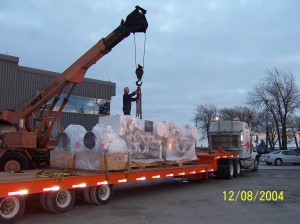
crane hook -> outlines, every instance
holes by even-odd
[[[139,63],[138,66],[135,72],[138,80],[140,81],[142,78],[144,72],[143,69],[143,65],[142,67]]]

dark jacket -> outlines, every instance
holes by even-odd
[[[134,101],[135,101],[139,98],[137,97],[134,98],[133,96],[136,95],[135,91],[129,94],[127,93],[124,93],[123,98],[123,111],[124,115],[130,115],[131,111],[131,102]]]

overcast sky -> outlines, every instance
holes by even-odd
[[[197,105],[212,104],[219,108],[239,106],[246,106],[248,92],[261,80],[265,77],[266,70],[276,68],[292,72],[296,78],[296,83],[300,88],[300,0],[174,0],[170,1],[164,0],[139,1],[129,0],[22,0],[0,0],[0,53],[20,57],[19,65],[29,67],[57,72],[62,72],[99,40],[112,32],[137,4],[147,10],[146,16],[149,24],[146,36],[146,50],[142,90],[143,96],[143,119],[159,121],[163,120],[181,123],[191,123]],[[128,85],[131,91],[136,88],[134,37],[130,35],[88,71],[85,77],[115,82],[117,86],[116,96],[112,98],[111,115],[122,114],[122,103],[123,87]],[[137,63],[143,64],[144,34],[136,34]],[[135,114],[135,104],[133,104],[133,114]]]

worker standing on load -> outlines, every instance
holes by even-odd
[[[138,97],[132,97],[137,94],[137,91],[136,90],[133,92],[129,94],[129,88],[127,87],[124,88],[123,101],[123,111],[124,115],[130,115],[131,111],[131,102],[138,100]]]

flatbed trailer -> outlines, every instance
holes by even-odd
[[[166,178],[177,177],[192,179],[207,179],[210,173],[214,173],[222,178],[230,178],[237,176],[234,165],[238,159],[234,153],[228,152],[197,155],[198,159],[192,163],[182,164],[166,164],[156,167],[150,167],[138,168],[120,171],[109,171],[100,173],[84,171],[71,170],[70,175],[56,174],[56,176],[42,177],[40,175],[54,170],[29,170],[18,173],[0,172],[0,223],[13,223],[22,217],[25,209],[25,200],[26,196],[39,193],[41,206],[47,211],[55,213],[62,213],[71,209],[74,205],[76,193],[82,193],[87,202],[98,205],[108,203],[112,197],[114,185],[127,183]],[[228,166],[224,166],[224,160]]]

